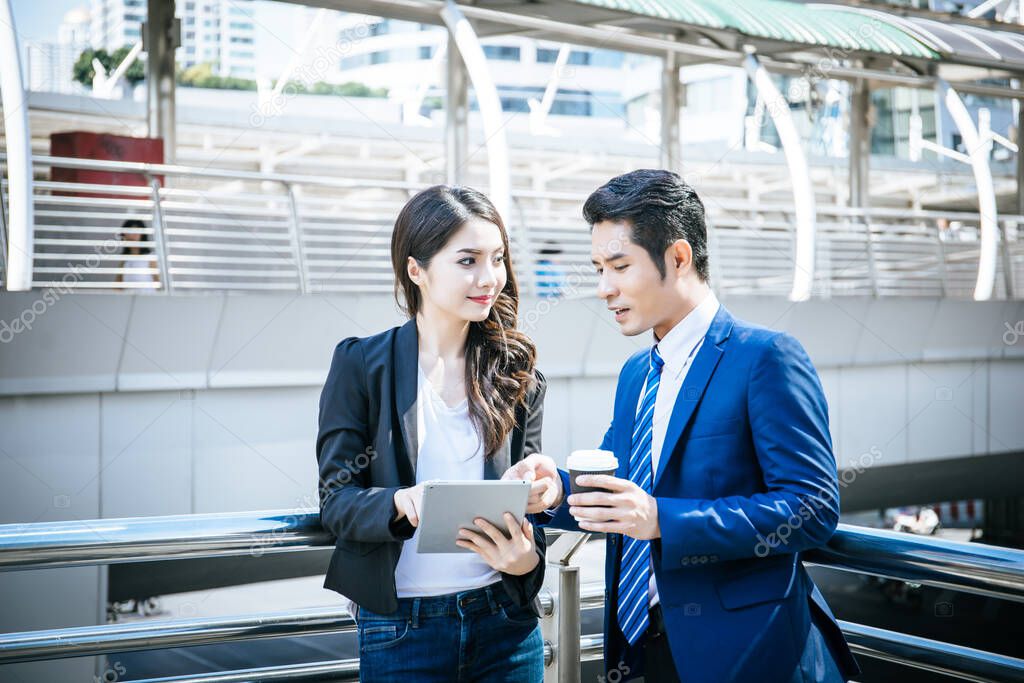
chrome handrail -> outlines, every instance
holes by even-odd
[[[919,536],[899,532],[840,524],[838,530],[826,546],[805,553],[803,559],[807,562],[846,571],[902,580],[1020,602],[1024,602],[1024,551],[974,543],[965,543],[939,538]]]
[[[149,175],[180,176],[232,180],[268,181],[284,184],[299,184],[348,189],[359,188],[381,188],[405,190],[422,188],[420,184],[403,181],[348,179],[326,176],[316,176],[300,174],[288,174],[222,169],[181,165],[92,159],[43,155],[33,155],[32,160],[34,164],[72,169],[113,171]]]
[[[250,555],[308,549],[332,545],[332,536],[320,526],[319,513],[293,510],[270,510],[255,512],[226,513],[0,525],[0,570],[47,568],[166,559]],[[869,574],[1017,601],[1024,601],[1024,551],[841,524],[826,547],[805,553],[804,559],[811,563],[863,574]]]
[[[223,672],[144,679],[134,681],[134,683],[248,683],[255,680],[262,682],[279,681],[359,681],[359,664],[358,659],[343,660],[265,667]],[[544,643],[544,657],[546,665],[550,663],[553,657],[553,651],[550,644]]]
[[[257,512],[223,513],[91,520],[48,523],[0,525],[0,570],[12,570],[118,563],[147,560],[236,556],[309,549],[332,544],[332,537],[320,526],[319,514],[289,510],[270,510]]]
[[[82,270],[81,263],[111,237],[125,216],[154,221],[161,290],[204,291],[391,292],[392,274],[385,247],[393,217],[410,193],[424,186],[412,181],[276,173],[38,155],[32,159],[38,168],[61,167],[179,178],[182,182],[160,190],[147,207],[135,186],[49,181],[37,183],[37,246],[34,256],[34,287],[61,286],[76,289],[133,291],[153,288],[141,282],[118,283],[113,276],[129,272],[121,257],[101,253],[97,258],[115,265]],[[911,210],[885,207],[861,208],[816,204],[819,267],[812,295],[925,296],[971,298],[974,286],[973,268],[981,255],[975,236],[981,218],[976,212]],[[728,294],[787,294],[792,276],[791,231],[795,209],[792,204],[724,196],[707,201],[708,220],[715,225],[717,289]],[[517,263],[524,294],[551,294],[551,278],[561,278],[557,270],[576,271],[577,285],[567,297],[589,294],[597,278],[589,269],[589,245],[579,211],[585,193],[516,188],[511,191],[517,214],[511,222],[524,251]],[[1022,295],[1014,281],[1024,277],[1024,250],[1019,236],[1024,216],[999,215],[1002,288],[995,295],[1010,298]],[[546,241],[554,241],[562,248],[554,273],[539,274],[531,256]],[[188,181],[232,181],[239,185],[208,196],[208,184]],[[284,198],[251,189],[255,183],[287,188]],[[356,191],[366,195],[343,203],[332,190]],[[360,268],[338,267],[359,256]],[[940,231],[939,218],[959,227]],[[765,247],[752,257],[751,247],[761,241]],[[355,201],[359,211],[339,211]]]
[[[255,680],[264,683],[272,681],[359,681],[359,659],[354,659],[341,660],[252,668],[240,670],[134,680],[133,683],[250,683]]]
[[[201,645],[298,635],[354,632],[356,627],[351,615],[344,609],[318,607],[296,610],[222,617],[177,619],[52,629],[0,635],[0,665],[19,662],[76,657],[121,652]]]
[[[1024,660],[1016,658],[907,634],[839,620],[840,627],[854,653],[915,668],[979,683],[1002,683],[1024,681]],[[581,637],[581,661],[595,661],[603,658],[603,634]]]
[[[279,173],[215,168],[177,164],[164,164],[66,157],[36,154],[31,159],[38,165],[87,170],[99,170],[148,175],[178,176],[250,181],[319,186],[346,189],[377,189],[416,190],[422,189],[423,183],[374,179],[354,179],[320,175]],[[951,210],[907,209],[895,207],[856,207],[823,204],[815,206],[818,214],[851,217],[855,216],[963,220],[978,220],[978,212]],[[581,203],[586,197],[586,193],[518,188],[511,190],[514,196],[531,199],[547,199]],[[715,204],[727,210],[748,210],[752,204],[748,201],[727,198],[716,200]],[[755,207],[768,212],[785,212],[793,210],[793,204],[784,202],[766,202],[758,201]],[[1000,219],[1015,223],[1024,222],[1024,215],[1000,213]],[[6,155],[0,151],[0,162],[5,160]]]
[[[160,284],[165,294],[169,294],[173,288],[173,284],[170,274],[166,241],[166,230],[161,202],[160,191],[160,181],[151,175],[145,176],[152,190],[153,212],[153,232],[160,280]]]
[[[17,570],[192,557],[208,557],[308,550],[332,545],[333,537],[320,526],[318,513],[299,510],[272,511],[0,525],[0,570]],[[805,553],[808,562],[847,571],[869,574],[1024,602],[1024,551],[915,536],[842,524],[826,547]],[[93,626],[18,633],[0,634],[0,664],[293,635],[353,631],[354,623],[343,609],[315,608],[263,614]],[[857,624],[840,622],[854,650],[860,654],[978,681],[1024,680],[1024,660]],[[579,611],[604,606],[604,584],[578,584],[577,568],[568,563],[581,538],[573,535],[558,541],[558,551],[566,561],[549,564],[556,573],[558,596],[545,589],[540,596],[544,615],[558,617],[555,643],[545,643],[545,659],[550,664],[558,657],[560,637],[564,654],[579,662],[601,657],[601,635],[579,635]],[[261,680],[303,680],[326,672],[348,677],[358,673],[358,660],[335,661],[149,680],[206,683],[251,679],[257,672]],[[568,667],[559,670],[559,680],[578,680],[578,670],[573,677]]]
[[[912,635],[839,620],[839,624],[853,652],[870,657],[980,683],[1004,683],[1008,681],[1024,681],[1024,660],[999,654]]]

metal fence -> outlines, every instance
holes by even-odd
[[[422,185],[396,181],[288,175],[189,167],[37,156],[33,159],[35,228],[32,286],[115,291],[191,291],[390,292],[394,286],[388,250],[393,222],[403,204]],[[972,298],[980,255],[979,218],[977,213],[879,208],[857,209],[819,204],[816,210],[816,259],[812,294],[819,297],[854,295]],[[704,197],[708,215],[713,286],[721,293],[787,295],[792,287],[795,255],[794,208],[788,204],[756,202],[711,194]],[[597,276],[590,264],[590,238],[579,212],[586,195],[572,193],[514,189],[508,227],[518,276],[526,294],[574,297],[593,295]],[[999,216],[1000,239],[995,298],[1020,298],[1024,280],[1024,216]],[[54,169],[115,173],[110,183],[51,181]],[[125,221],[141,221],[141,227],[125,227]]]
[[[301,551],[334,544],[331,536],[321,528],[318,514],[291,510],[45,523],[0,525],[0,571],[24,570],[128,562]],[[846,571],[891,578],[1024,603],[1024,551],[842,525],[826,547],[805,554],[804,561]],[[113,624],[0,634],[0,664],[290,636],[355,631],[355,624],[345,609],[314,608],[293,611],[221,617],[149,621],[139,624]],[[548,569],[541,597],[547,682],[579,683],[581,662],[601,658],[603,641],[601,634],[581,635],[580,610],[604,607],[604,584],[579,584],[579,568],[571,562],[588,535],[549,532]],[[1024,681],[1024,660],[855,623],[839,622],[855,653],[974,681]],[[350,659],[152,679],[146,682],[262,681],[341,680],[358,680],[358,660]]]

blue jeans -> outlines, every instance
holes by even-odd
[[[357,617],[360,658],[360,681],[372,683],[415,683],[426,682],[449,683],[542,683],[544,673],[543,641],[538,619],[530,607],[517,607],[499,582],[479,589],[433,597],[399,599],[399,609],[393,614],[378,614],[359,608]]]

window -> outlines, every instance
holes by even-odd
[[[597,65],[594,58],[599,51],[589,51],[571,50],[567,62],[570,65]],[[549,48],[538,48],[536,61],[539,63],[555,63],[560,50]],[[603,66],[620,66],[612,63],[609,59],[605,59],[598,65]],[[603,51],[612,54],[622,54],[609,51]]]
[[[520,47],[506,46],[484,45],[483,50],[486,58],[491,59],[507,61],[520,61]]]
[[[612,50],[594,50],[590,52],[590,65],[608,68],[621,68],[623,64],[625,56],[623,52]]]
[[[427,60],[432,58],[434,54],[435,48],[432,46],[420,46],[419,49],[419,58],[422,60]]]
[[[370,64],[370,54],[361,54],[350,57],[345,57],[340,60],[340,67],[342,71],[362,67]]]

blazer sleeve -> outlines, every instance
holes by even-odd
[[[319,425],[316,448],[319,471],[319,494],[321,525],[338,539],[370,543],[405,540],[412,536],[412,526],[392,523],[395,513],[393,498],[398,487],[369,487],[369,469],[373,460],[379,455],[374,448],[369,417],[370,405],[363,352],[358,338],[352,337],[344,340],[337,345],[319,403]]]
[[[781,332],[766,342],[752,367],[747,389],[747,406],[755,456],[762,472],[765,491],[748,496],[733,496],[710,500],[700,499],[658,498],[658,514],[661,531],[662,563],[666,569],[679,569],[685,556],[714,555],[713,561],[761,557],[771,554],[792,553],[824,545],[835,531],[839,516],[839,495],[837,471],[828,425],[827,404],[816,371],[802,346],[792,337]]]
[[[569,512],[568,498],[571,491],[571,484],[568,471],[559,469],[558,473],[561,480],[563,495],[562,500],[559,506],[550,510],[543,511],[532,516],[535,524],[544,527],[550,527],[577,532],[581,531],[576,520]],[[612,451],[614,440],[614,421],[610,424],[598,449]]]
[[[507,593],[520,606],[528,606],[535,600],[543,584],[546,559],[546,540],[543,528],[537,526],[531,518],[536,549],[539,556],[539,561],[536,567],[525,575],[513,575],[502,573],[502,581]],[[539,370],[535,370],[537,385],[529,401],[522,426],[524,441],[522,457],[542,452],[542,442],[541,438],[543,419],[543,404],[546,392],[546,379]]]

